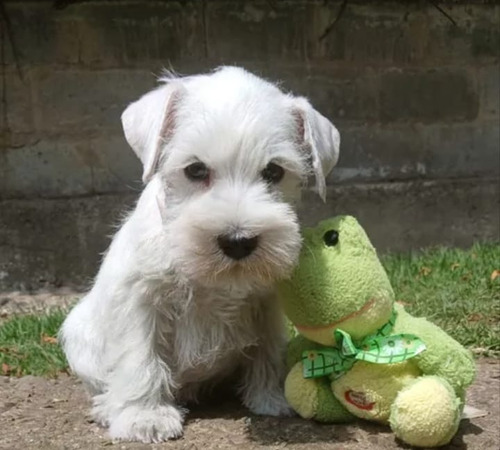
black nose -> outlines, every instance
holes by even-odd
[[[254,251],[257,246],[258,242],[258,238],[257,236],[250,238],[237,238],[225,235],[217,237],[218,244],[223,253],[227,256],[233,259],[238,260],[242,259],[250,255]]]

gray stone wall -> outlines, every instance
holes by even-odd
[[[0,116],[0,288],[34,288],[51,285],[87,283],[96,272],[100,256],[123,208],[133,203],[140,190],[141,167],[122,136],[119,118],[124,106],[155,85],[155,78],[165,66],[184,74],[205,71],[222,64],[239,64],[272,80],[279,80],[283,88],[309,97],[316,107],[335,122],[342,135],[341,160],[329,179],[329,198],[326,206],[307,192],[301,213],[306,224],[337,213],[357,214],[380,249],[399,250],[443,243],[465,246],[482,239],[499,239],[499,168],[500,164],[499,95],[500,3],[483,1],[440,1],[449,18],[427,1],[349,1],[337,21],[342,1],[205,1],[6,1],[0,18],[2,82]]]

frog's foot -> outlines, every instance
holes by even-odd
[[[445,379],[435,376],[424,376],[417,379],[399,392],[391,408],[390,422],[391,427],[398,438],[410,445],[421,447],[437,447],[447,444],[455,434],[459,426],[461,410],[461,402],[450,385]]]
[[[352,421],[354,416],[350,414],[334,396],[328,378],[307,379],[303,378],[302,363],[300,362],[294,365],[286,378],[285,385],[285,397],[292,408],[302,417],[306,419],[313,419],[321,422],[340,423]]]

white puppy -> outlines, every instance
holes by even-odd
[[[99,422],[109,426],[111,438],[156,442],[182,435],[183,410],[178,406],[195,398],[200,389],[223,379],[237,368],[242,370],[241,396],[245,405],[256,414],[279,415],[290,413],[282,392],[284,338],[279,309],[272,292],[272,283],[291,272],[302,244],[293,205],[308,174],[314,175],[320,196],[325,197],[325,176],[337,162],[340,136],[334,126],[310,106],[306,99],[284,94],[277,87],[241,69],[227,66],[210,74],[183,78],[166,77],[161,86],[130,105],[121,116],[126,138],[143,163],[146,186],[136,206],[114,238],[92,288],[68,316],[61,331],[61,339],[72,370],[85,382],[93,397],[93,413]]]

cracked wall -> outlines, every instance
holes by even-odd
[[[478,239],[498,239],[500,6],[494,2],[440,2],[448,17],[428,2],[388,2],[348,1],[340,16],[342,1],[159,1],[100,1],[71,2],[57,10],[52,1],[4,1],[1,17],[0,243],[0,288],[36,288],[40,286],[87,282],[96,270],[100,253],[106,248],[110,231],[124,205],[132,203],[141,187],[139,163],[123,138],[119,118],[124,106],[155,85],[155,78],[165,66],[186,74],[207,70],[221,64],[238,64],[281,83],[284,88],[309,97],[316,107],[335,122],[343,137],[339,166],[328,179],[330,199],[325,206],[311,197],[302,209],[306,223],[337,213],[351,212],[362,219],[379,248],[400,249],[443,243],[465,246]]]

